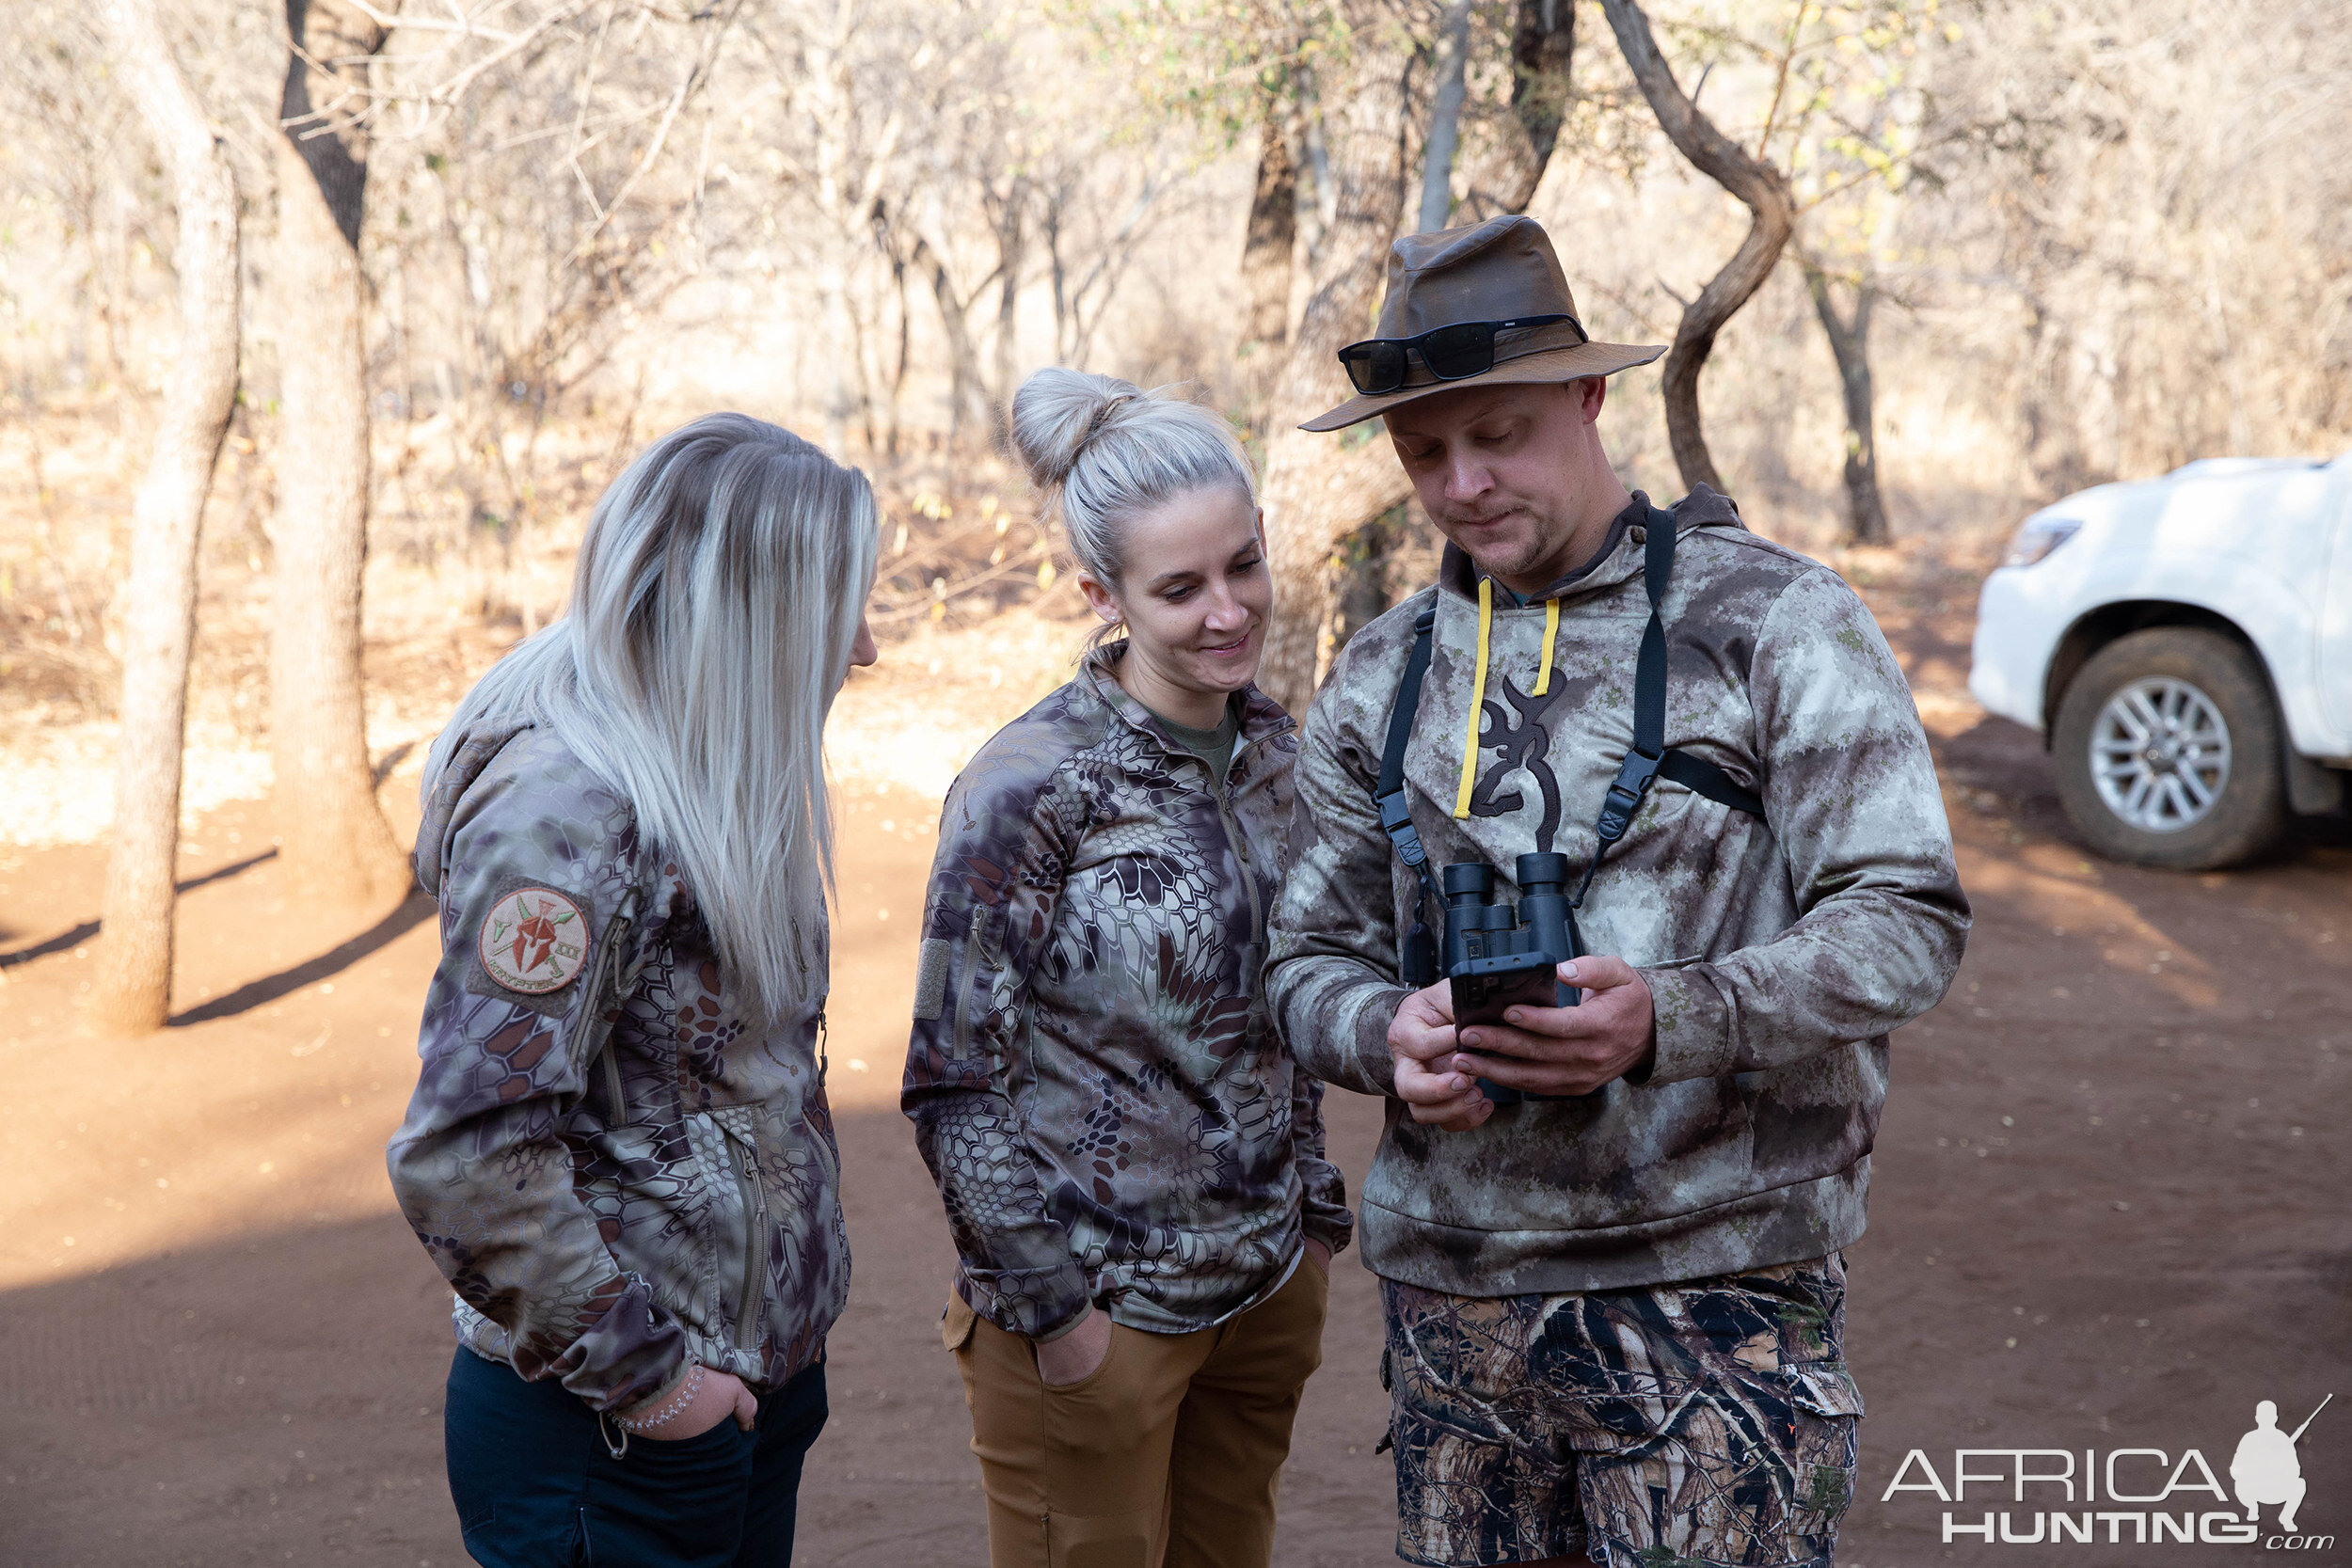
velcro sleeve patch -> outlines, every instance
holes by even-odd
[[[946,939],[930,938],[921,942],[914,1017],[920,1022],[936,1022],[943,1016],[950,958],[950,944]]]
[[[572,898],[544,887],[525,886],[512,890],[496,900],[485,916],[477,937],[477,954],[483,973],[501,988],[527,996],[543,996],[566,987],[587,965],[590,944],[588,923]]]

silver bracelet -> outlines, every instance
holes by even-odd
[[[695,1401],[704,1380],[705,1370],[699,1363],[691,1368],[685,1380],[668,1402],[650,1414],[628,1418],[615,1417],[616,1423],[626,1432],[644,1433],[665,1424],[685,1412]]]

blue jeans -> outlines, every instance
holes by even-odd
[[[829,1414],[821,1362],[761,1397],[755,1432],[742,1433],[730,1418],[698,1437],[669,1443],[631,1435],[622,1457],[614,1460],[593,1410],[551,1379],[527,1383],[509,1368],[459,1348],[447,1383],[445,1446],[451,1489],[469,1554],[485,1568],[786,1568],[790,1562],[803,1461]]]

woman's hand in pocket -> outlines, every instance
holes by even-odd
[[[1332,1252],[1326,1243],[1312,1238],[1307,1238],[1304,1243],[1307,1257],[1317,1265],[1327,1278],[1330,1274],[1332,1263]]]
[[[1041,1380],[1049,1386],[1073,1385],[1089,1376],[1103,1365],[1111,1343],[1113,1326],[1107,1313],[1090,1307],[1074,1328],[1052,1340],[1034,1345]]]
[[[740,1380],[723,1371],[706,1369],[693,1400],[680,1413],[660,1425],[637,1429],[637,1435],[656,1441],[681,1441],[704,1435],[731,1415],[740,1430],[752,1431],[757,1413],[757,1399]]]

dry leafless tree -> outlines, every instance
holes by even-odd
[[[122,618],[123,667],[120,741],[93,1012],[105,1023],[124,1031],[160,1028],[168,1015],[172,969],[180,791],[189,657],[194,623],[197,548],[207,493],[235,397],[239,359],[239,240],[236,188],[214,131],[171,54],[149,0],[104,0],[102,14],[117,69],[170,172],[178,216],[177,272],[182,341],[168,373],[152,450],[134,507],[131,569]]]

